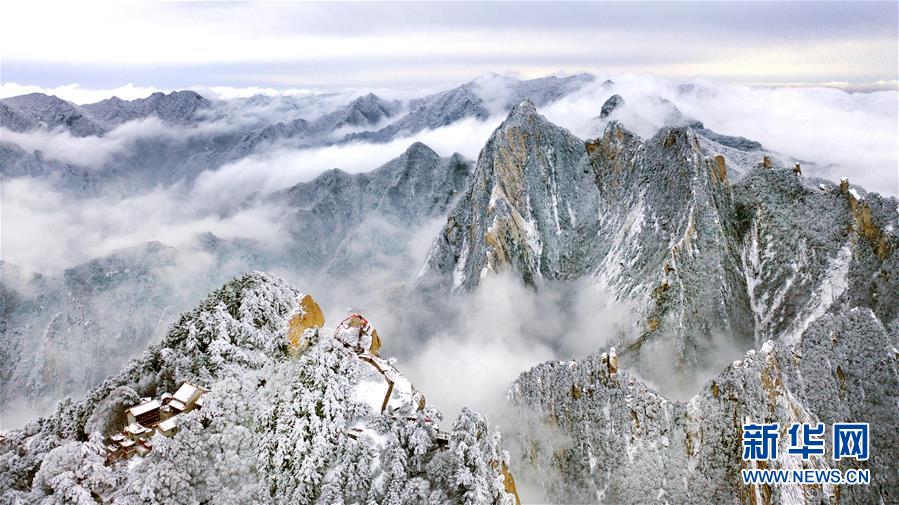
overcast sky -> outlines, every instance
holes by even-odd
[[[895,81],[897,72],[897,7],[895,2],[703,3],[424,3],[358,4],[118,3],[101,5],[69,2],[52,6],[31,2],[6,2],[2,8],[4,22],[0,37],[3,83],[29,84],[46,88],[75,84],[85,88],[116,88],[126,84],[163,89],[221,85],[290,88],[375,87],[414,88],[455,84],[486,72],[515,73],[528,77],[558,72],[587,71],[601,75],[627,72],[752,83],[798,83]]]

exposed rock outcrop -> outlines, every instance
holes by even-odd
[[[310,343],[302,338],[306,331],[315,328],[321,328],[325,322],[323,314],[321,309],[317,302],[308,294],[304,294],[299,297],[298,304],[298,311],[290,318],[289,323],[288,340],[291,347],[296,353],[302,352]]]
[[[525,283],[539,288],[540,282],[592,277],[621,299],[635,301],[642,333],[618,337],[624,363],[633,363],[643,356],[669,356],[678,368],[717,363],[727,355],[771,339],[795,339],[816,318],[835,308],[869,307],[889,325],[896,319],[896,266],[895,199],[836,192],[833,185],[814,178],[793,177],[789,168],[775,168],[766,155],[766,168],[753,168],[734,184],[726,155],[708,153],[711,145],[690,126],[664,128],[651,138],[644,140],[613,120],[599,138],[582,143],[568,132],[546,121],[529,101],[521,103],[509,115],[482,150],[468,188],[450,214],[418,278],[419,286],[440,286],[459,291],[472,291],[484,276],[500,271],[511,271]]]
[[[505,270],[512,270],[531,286],[543,279],[571,279],[586,273],[594,255],[590,248],[596,239],[599,193],[593,183],[582,142],[567,131],[553,125],[537,113],[533,103],[524,101],[513,109],[482,150],[467,189],[448,217],[447,223],[435,242],[419,278],[421,284],[441,284],[457,290],[470,290],[477,285],[482,276]]]

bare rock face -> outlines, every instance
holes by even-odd
[[[623,298],[640,301],[643,332],[624,339],[624,354],[637,355],[646,341],[661,340],[673,349],[675,358],[687,362],[700,362],[703,347],[718,334],[728,334],[745,346],[752,343],[751,321],[733,219],[732,192],[722,159],[706,159],[701,153],[695,136],[689,129],[668,128],[645,142],[616,123],[610,124],[601,138],[585,143],[540,116],[529,101],[516,106],[488,142],[480,156],[469,187],[448,218],[446,225],[436,241],[418,280],[420,285],[440,285],[463,291],[472,290],[485,275],[504,270],[513,271],[526,283],[537,287],[543,281],[592,277]]]
[[[726,335],[742,349],[751,344],[751,319],[740,264],[736,230],[733,224],[732,191],[723,158],[709,158],[703,155],[696,134],[689,128],[663,128],[654,137],[644,140],[629,132],[616,122],[611,122],[602,137],[586,144],[597,187],[602,195],[599,259],[591,273],[598,281],[624,297],[639,300],[643,307],[641,334],[626,341],[622,352],[625,356],[653,350],[656,343],[664,344],[663,353],[672,353],[676,360],[694,364],[703,362],[703,353],[719,335]]]
[[[582,142],[567,131],[553,125],[537,113],[533,103],[525,100],[514,108],[503,123],[494,133],[481,153],[467,190],[448,217],[447,224],[438,237],[419,278],[420,283],[445,285],[457,290],[471,290],[484,275],[504,270],[514,270],[526,283],[534,285],[541,279],[570,279],[586,273],[591,256],[589,245],[596,235],[599,195],[593,183]]]
[[[624,370],[612,376],[596,354],[581,361],[545,363],[521,375],[511,390],[512,400],[523,408],[521,418],[532,421],[517,434],[506,433],[518,443],[516,464],[523,477],[541,479],[551,501],[558,503],[604,502],[615,503],[683,502],[724,503],[756,503],[815,502],[839,499],[840,503],[891,503],[899,497],[899,486],[893,478],[899,468],[896,457],[899,445],[894,429],[899,421],[899,411],[894,402],[899,361],[895,350],[899,337],[890,334],[868,308],[824,316],[810,326],[795,344],[769,342],[728,367],[687,402],[670,401]],[[870,468],[873,480],[870,486],[743,486],[739,470],[754,467],[742,460],[741,430],[744,422],[781,423],[781,458],[771,462],[769,468]],[[786,429],[792,422],[830,423],[848,421],[871,422],[873,455],[867,463],[850,460],[832,461],[830,453],[804,461],[796,455],[785,456]]]
[[[320,307],[310,294],[304,294],[299,297],[299,310],[290,318],[289,323],[288,341],[291,349],[297,352],[301,352],[304,348],[308,346],[308,342],[303,338],[306,331],[311,329],[323,327],[325,321],[324,316]]]

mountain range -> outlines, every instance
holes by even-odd
[[[450,90],[402,102],[384,99],[369,93],[317,116],[323,106],[282,97],[280,107],[294,115],[271,123],[272,114],[258,112],[272,108],[271,99],[264,97],[233,102],[209,100],[192,91],[178,91],[167,94],[155,93],[148,98],[129,101],[113,98],[86,105],[77,105],[53,96],[35,93],[0,100],[0,128],[19,134],[36,131],[48,131],[80,138],[116,139],[121,135],[134,134],[127,149],[118,150],[108,159],[88,165],[75,156],[65,159],[7,141],[0,142],[0,160],[4,176],[31,176],[52,177],[62,191],[91,195],[110,189],[127,192],[157,184],[171,184],[183,179],[190,181],[200,173],[244,158],[274,145],[292,149],[362,141],[383,143],[429,129],[436,129],[467,118],[486,119],[497,108],[509,107],[511,102],[496,104],[490,90],[476,80]],[[511,79],[502,83],[508,90],[510,101],[519,96],[535,96],[543,105],[566,95],[593,80],[592,76],[582,74],[564,78],[552,77],[523,81]]]
[[[233,207],[272,204],[283,210],[285,246],[275,251],[253,242],[201,234],[197,246],[216,264],[184,292],[178,290],[177,249],[160,243],[141,244],[49,276],[23,272],[4,261],[0,308],[3,312],[0,397],[6,402],[71,396],[45,417],[5,434],[0,460],[5,500],[43,501],[54,495],[78,500],[203,502],[217,501],[443,503],[515,503],[511,474],[555,503],[807,502],[888,503],[898,500],[899,422],[899,252],[897,199],[813,176],[815,164],[777,153],[750,139],[716,133],[659,96],[667,124],[645,138],[627,126],[643,124],[611,82],[584,139],[553,123],[537,110],[593,81],[589,75],[503,82],[498,95],[493,77],[404,103],[366,94],[320,116],[224,129],[209,125],[237,123],[227,107],[188,91],[128,102],[112,99],[82,107],[39,94],[2,100],[2,128],[14,132],[52,131],[99,139],[132,122],[150,120],[204,131],[188,140],[152,138],[116,155],[108,172],[65,164],[4,140],[0,157],[3,176],[45,178],[80,196],[118,188],[177,183],[275,145],[292,149],[357,142],[393,142],[420,131],[506,114],[473,162],[458,153],[444,157],[418,141],[395,159],[365,174],[331,170],[288,188],[254,195]],[[322,329],[309,330],[309,349],[292,354],[286,336],[302,293],[274,275],[241,272],[246,269],[297,271],[323,285],[342,280],[391,300],[397,312],[422,309],[408,300],[437,306],[474,293],[489,277],[510,276],[537,293],[553,283],[591,282],[628,307],[632,324],[588,356],[538,364],[510,385],[508,403],[516,422],[501,426],[502,438],[481,416],[466,409],[453,424],[448,450],[438,448],[436,424],[377,415],[348,399],[360,376],[359,364]],[[869,462],[790,458],[774,463],[782,468],[871,468],[871,486],[743,486],[739,481],[742,422],[870,422],[875,449]],[[132,468],[102,465],[102,439],[123,428],[115,412],[184,381],[201,382],[210,388],[211,399],[187,426]],[[345,433],[359,419],[377,434],[360,441]],[[428,253],[418,258],[415,243],[427,234]],[[196,298],[236,275],[192,310]],[[424,418],[441,417],[429,403]]]

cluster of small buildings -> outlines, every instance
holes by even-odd
[[[127,459],[134,455],[144,456],[152,450],[151,438],[156,433],[170,437],[177,431],[176,415],[202,407],[205,389],[185,381],[174,394],[166,392],[158,399],[145,398],[137,405],[131,407],[126,410],[127,424],[121,433],[116,434],[110,437],[110,442],[107,446],[107,463],[111,463],[120,459]]]

